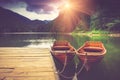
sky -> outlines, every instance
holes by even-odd
[[[93,1],[94,2],[95,2],[99,3],[97,5],[101,4],[99,5],[104,8],[105,8],[105,7],[111,10],[112,8],[113,10],[118,8],[119,6],[120,1],[118,0],[0,0],[0,7],[1,7],[11,10],[28,18],[32,20],[37,20],[35,19],[42,20],[52,20],[56,18],[59,14],[62,9],[61,8],[65,9],[69,9],[64,7],[70,7],[68,8],[72,7],[68,5],[65,4],[71,2],[71,3],[75,4],[71,6],[73,7],[74,7],[74,11],[76,6],[77,7],[77,11],[78,10],[85,13],[90,14],[92,13],[91,9],[91,5],[94,9],[96,7],[92,5],[94,5]]]
[[[35,19],[42,20],[52,20],[56,18],[58,16],[62,6],[63,9],[63,5],[65,7],[71,7],[67,4],[66,6],[65,4],[71,1],[71,2],[80,3],[80,8],[81,6],[80,10],[81,9],[85,6],[83,6],[84,4],[84,2],[88,1],[88,2],[92,0],[83,0],[85,1],[81,0],[0,0],[0,6],[7,9],[11,10],[28,18],[32,20],[37,20]],[[83,3],[81,3],[82,1]]]
[[[63,0],[0,0],[0,6],[7,9],[11,10],[28,18],[32,20],[38,19],[39,20],[52,20],[56,18],[59,14],[59,8],[58,10],[59,6],[63,3]]]

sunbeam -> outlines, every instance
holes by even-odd
[[[74,30],[78,24],[80,24],[84,26],[85,28],[89,27],[87,22],[86,19],[87,18],[89,18],[85,16],[89,16],[94,12],[90,9],[93,9],[90,7],[93,7],[89,4],[87,3],[89,2],[85,2],[86,0],[85,1],[81,1],[81,0],[80,1],[76,1],[76,2],[72,0],[68,0],[63,2],[65,3],[61,6],[60,5],[59,12],[60,10],[58,18],[57,17],[54,21],[54,25],[53,30],[57,32],[57,31],[60,32],[70,32]]]

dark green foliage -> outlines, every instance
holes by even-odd
[[[89,27],[88,27],[90,31],[97,30],[101,31],[105,30],[103,31],[114,32],[120,32],[120,9],[119,11],[120,7],[120,2],[119,0],[113,1],[115,0],[95,0],[96,5],[96,9],[93,14],[92,14],[90,18],[90,22],[86,21],[88,20],[84,21],[89,23],[88,24],[91,26]],[[77,27],[75,31],[76,32],[80,32],[85,30],[84,28],[86,27],[84,26],[80,23]]]
[[[105,11],[98,10],[95,14],[91,16],[91,25],[90,23],[91,27],[91,30],[95,29],[98,30],[113,31],[116,32],[114,31],[119,32],[120,32],[120,17],[119,16],[117,17],[112,17],[107,15],[107,16],[104,15],[108,13],[103,12]]]

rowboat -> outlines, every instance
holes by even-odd
[[[51,51],[50,51],[53,57],[54,57],[60,62],[63,64],[66,62],[67,63],[71,62],[73,59],[75,55],[75,51],[74,47],[72,47],[70,43],[67,41],[55,41],[53,44],[52,48],[51,46]]]
[[[80,60],[84,63],[85,63],[85,67],[88,71],[89,69],[91,64],[98,63],[100,60],[101,62],[101,60],[104,56],[106,54],[106,50],[102,42],[96,41],[88,41],[86,42],[85,43],[85,44],[77,50],[77,54]]]

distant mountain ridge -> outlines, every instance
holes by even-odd
[[[9,10],[5,9],[1,7],[0,8],[0,31],[1,33],[6,32],[49,32],[50,30],[49,31],[50,27],[49,29],[50,25],[49,27],[49,21],[47,21],[33,20],[33,21],[23,16]]]

